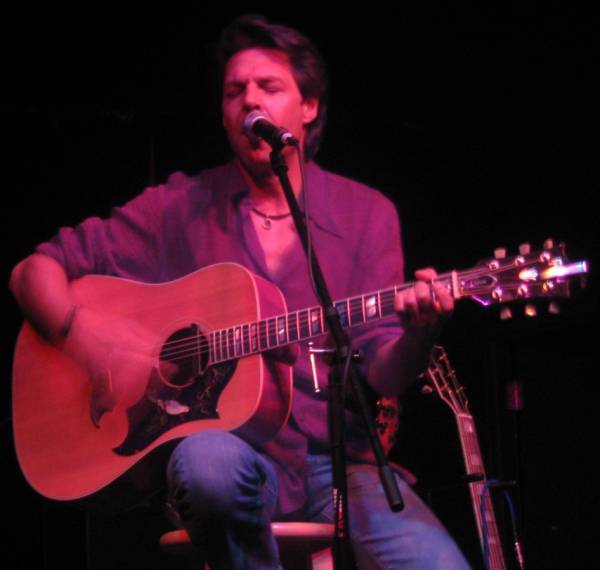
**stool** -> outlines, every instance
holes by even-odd
[[[286,570],[332,570],[333,564],[330,546],[333,536],[334,529],[332,524],[322,523],[288,522],[273,522],[271,525],[272,531],[278,542],[282,564]],[[163,534],[160,539],[160,545],[164,552],[180,555],[192,554],[195,549],[186,530],[175,530]]]

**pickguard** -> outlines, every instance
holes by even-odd
[[[145,396],[128,410],[129,430],[125,440],[113,450],[118,454],[126,456],[138,453],[150,445],[163,434],[184,423],[205,419],[218,419],[219,415],[217,406],[220,395],[233,375],[237,366],[237,360],[231,360],[221,364],[209,367],[203,373],[196,375],[190,385],[182,389],[175,388],[164,384],[156,370],[152,373]]]

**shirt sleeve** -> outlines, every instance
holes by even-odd
[[[360,291],[367,293],[402,284],[404,280],[404,263],[399,216],[393,203],[377,192],[371,202],[362,234],[363,238],[360,253],[361,280]],[[353,335],[354,346],[360,349],[363,355],[363,370],[365,374],[369,364],[374,358],[379,348],[388,342],[400,338],[403,331],[396,313],[375,323],[371,326],[359,327]]]
[[[114,208],[108,218],[90,217],[75,227],[63,227],[52,239],[37,246],[36,252],[52,257],[63,266],[69,279],[75,279],[86,274],[101,274],[146,281],[156,281],[160,251],[160,239],[163,223],[164,203],[164,185],[147,189],[141,194],[123,206]]]

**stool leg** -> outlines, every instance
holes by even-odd
[[[333,564],[332,551],[329,547],[312,554],[312,570],[333,570]]]

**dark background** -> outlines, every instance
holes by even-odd
[[[435,5],[393,13],[343,11],[317,15],[309,8],[266,11],[269,16],[303,30],[317,42],[329,64],[332,85],[329,124],[318,160],[323,166],[378,187],[399,206],[409,272],[428,264],[443,270],[467,267],[504,245],[513,253],[524,240],[539,248],[547,236],[567,243],[571,259],[588,259],[594,269],[599,247],[595,173],[598,150],[597,38],[586,30],[589,19],[550,3],[541,11],[448,10]],[[191,172],[220,163],[229,156],[221,128],[209,48],[221,28],[237,14],[232,10],[201,17],[173,10],[132,16],[106,9],[85,13],[20,15],[7,22],[2,109],[4,144],[3,275],[7,283],[12,266],[63,225],[72,225],[90,215],[107,215],[111,206],[124,203],[150,183],[162,181],[172,170]],[[442,339],[469,394],[490,476],[520,482],[513,491],[528,568],[586,568],[596,549],[598,490],[592,462],[595,452],[597,378],[593,334],[599,313],[593,273],[585,290],[576,290],[559,315],[548,315],[542,303],[537,320],[517,316],[511,323],[499,322],[496,309],[485,310],[466,301],[460,304]],[[4,515],[12,530],[3,541],[9,568],[161,568],[171,562],[158,552],[158,536],[167,526],[159,512],[138,511],[114,517],[92,515],[38,498],[22,479],[14,456],[10,416],[10,363],[21,316],[6,291],[3,354],[2,445],[5,499],[16,505]],[[457,481],[461,471],[461,456],[452,415],[439,400],[412,395],[406,405],[400,445],[393,454],[419,474],[423,492]],[[481,566],[469,502],[464,490],[444,490],[427,495],[474,565]],[[518,415],[508,412],[503,399],[508,382],[522,383],[525,407]],[[506,513],[498,504],[502,527],[508,530]]]

